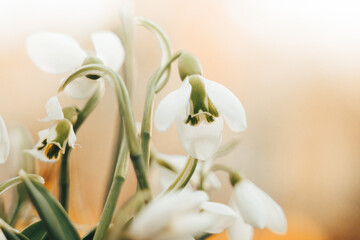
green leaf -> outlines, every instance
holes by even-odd
[[[44,223],[42,222],[44,221],[39,221],[32,224],[25,228],[22,232],[22,234],[28,237],[29,239],[34,240],[45,240],[47,235],[47,231]]]
[[[80,240],[80,237],[66,212],[60,204],[43,185],[29,178],[27,174],[21,170],[20,175],[24,182],[27,191],[33,204],[37,211],[40,217],[43,221],[49,235],[49,238],[55,240]]]
[[[13,228],[9,225],[2,219],[0,217],[0,239],[1,237],[1,240],[4,234],[6,238],[4,239],[13,240],[29,240],[27,237],[22,234],[17,230]]]
[[[20,179],[22,178],[18,176],[4,181],[0,183],[0,195],[8,189],[19,184],[24,180]],[[39,182],[44,183],[44,179],[40,176],[36,174],[29,174],[27,177]]]

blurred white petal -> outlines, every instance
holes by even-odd
[[[97,55],[104,63],[104,64],[112,69],[117,72],[120,68],[124,61],[125,51],[123,46],[119,38],[115,33],[108,31],[104,31],[98,32],[92,34],[91,38]]]
[[[267,226],[267,210],[263,203],[262,199],[258,194],[253,183],[246,179],[244,179],[235,185],[234,190],[234,194],[235,200],[237,207],[245,222],[253,226],[261,229]]]
[[[2,117],[0,115],[0,164],[4,163],[8,158],[10,151],[10,142],[8,132],[4,121]]]
[[[191,155],[191,156],[200,160],[209,160],[216,151],[220,145],[222,140],[223,122],[222,116],[214,119],[216,120],[210,124],[204,121],[195,126],[191,126],[190,124],[185,124],[183,118],[178,118],[177,123],[177,129],[180,140],[183,146],[187,153]]]
[[[58,161],[56,160],[51,160],[46,157],[42,151],[38,151],[37,149],[28,149],[23,151],[25,151],[25,152],[30,154],[31,155],[35,158],[41,161],[51,163]]]
[[[92,95],[97,89],[103,80],[102,78],[96,80],[92,80],[88,78],[84,77],[75,80],[65,87],[64,91],[68,96],[73,98],[76,99],[86,99],[91,97]]]
[[[166,131],[171,125],[185,109],[186,104],[188,103],[191,91],[191,86],[188,80],[184,80],[180,88],[172,92],[163,99],[162,99],[157,108],[154,119],[154,123],[156,128],[160,131]]]
[[[210,99],[219,112],[219,114],[223,115],[227,124],[232,131],[239,132],[245,130],[247,125],[246,120],[246,116],[245,111],[241,103],[237,97],[228,89],[222,85],[216,82],[210,80],[204,79],[205,88],[208,95]]]
[[[210,224],[206,230],[204,231],[206,232],[215,234],[223,232],[224,230],[228,228],[237,220],[238,216],[231,208],[223,204],[214,202],[204,202],[201,206],[201,214],[205,216],[206,216],[206,218],[210,220]]]
[[[63,116],[62,108],[58,100],[57,96],[52,96],[54,97],[50,97],[46,104],[46,111],[48,115],[48,116],[40,120],[43,121],[51,121],[64,119],[64,114]]]
[[[152,201],[143,209],[140,212],[134,219],[129,230],[130,235],[137,239],[162,239],[158,236],[167,236],[168,234],[173,237],[170,239],[177,239],[177,236],[182,237],[184,233],[176,232],[172,225],[173,220],[188,214],[192,214],[197,211],[202,203],[208,199],[206,193],[202,192],[192,192],[184,190],[178,192],[166,194]]]
[[[83,51],[77,41],[70,37],[62,34],[57,33],[45,32],[41,32],[30,36],[27,40],[27,50],[29,55],[31,59],[37,67],[46,72],[51,73],[62,73],[67,72],[77,67],[81,66],[83,61],[86,56],[85,52]]]
[[[281,234],[285,233],[287,230],[287,222],[285,214],[282,208],[268,195],[262,190],[255,185],[254,185],[258,193],[262,200],[267,212],[267,227],[271,230],[276,233]]]
[[[239,211],[243,217],[244,221],[255,227],[262,228],[267,227],[271,230],[276,233],[285,233],[287,228],[287,223],[285,214],[280,206],[269,196],[263,191],[250,181],[246,179],[236,184],[234,188],[234,200]]]

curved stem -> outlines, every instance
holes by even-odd
[[[69,76],[60,88],[59,91],[61,91],[72,81],[80,77],[84,76],[88,74],[96,74],[102,77],[107,78],[112,81],[115,88],[119,107],[120,113],[122,117],[127,138],[127,143],[129,148],[130,154],[131,159],[134,166],[135,171],[140,189],[145,190],[149,189],[149,186],[145,164],[142,157],[142,152],[139,139],[137,133],[134,119],[130,99],[126,87],[123,81],[119,75],[111,69],[101,64],[90,64],[80,68],[75,72]]]
[[[66,211],[68,211],[69,201],[69,193],[70,177],[69,156],[72,148],[67,144],[65,152],[62,156],[60,168],[59,181],[59,201]],[[73,127],[75,134],[82,124],[90,114],[94,110],[103,94],[104,90],[103,84],[100,84],[99,88],[96,91],[88,101],[80,112],[75,123]]]
[[[167,188],[165,192],[169,192],[178,190],[183,188],[187,185],[191,178],[196,168],[198,161],[198,160],[190,156],[189,156],[188,160],[185,166],[181,172],[170,186]]]
[[[155,23],[147,19],[140,17],[136,17],[135,19],[137,24],[141,25],[149,30],[155,34],[159,41],[162,52],[161,67],[166,64],[167,60],[169,59],[171,55],[172,49],[169,39],[165,32]],[[169,78],[170,74],[170,68],[168,68],[165,75],[160,77],[156,84],[156,93],[160,91],[166,84]]]
[[[111,187],[105,204],[103,210],[98,226],[95,233],[94,240],[99,240],[103,239],[107,231],[114,213],[116,205],[122,186],[127,174],[128,164],[128,151],[127,144],[123,141],[120,148],[119,158],[118,159],[116,168]]]
[[[217,165],[213,165],[210,170],[212,171],[216,171],[220,170],[225,172],[229,174],[229,178],[231,183],[233,186],[237,183],[242,180],[242,178],[238,172],[229,167],[223,165],[215,164]]]
[[[148,84],[147,88],[145,104],[143,115],[141,134],[141,140],[143,157],[147,167],[149,163],[150,152],[151,130],[152,125],[153,105],[156,92],[156,85],[163,74],[169,69],[171,65],[175,60],[181,56],[181,51],[174,54],[170,60],[165,64],[163,68],[159,69],[151,78]]]

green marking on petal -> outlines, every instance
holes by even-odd
[[[80,109],[76,106],[70,106],[72,107],[67,107],[62,109],[64,116],[64,118],[68,120],[74,125],[77,120],[78,116],[80,112]]]
[[[219,114],[216,108],[213,104],[208,96],[207,97],[205,86],[203,82],[202,77],[198,75],[193,75],[189,77],[189,83],[191,84],[192,88],[190,96],[190,113],[185,121],[185,123],[190,125],[195,126],[200,123],[206,121],[204,122],[210,123],[214,122],[216,117],[219,117]]]
[[[61,155],[61,151],[60,147],[55,144],[49,144],[45,150],[45,152],[44,152],[46,157],[50,160],[59,160]]]
[[[56,143],[57,143],[61,146],[64,147],[65,144],[69,137],[70,132],[72,125],[69,120],[65,119],[63,120],[61,120],[57,123],[55,131],[56,131],[56,136],[55,138],[51,140],[51,142]]]

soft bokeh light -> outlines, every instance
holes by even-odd
[[[241,143],[234,152],[218,160],[231,164],[275,199],[285,209],[289,224],[288,234],[279,236],[267,231],[256,231],[254,239],[355,239],[359,234],[360,213],[359,208],[360,195],[358,170],[360,166],[360,67],[360,5],[359,1],[291,0],[256,1],[250,0],[238,1],[234,0],[216,1],[203,0],[165,1],[134,0],[135,13],[157,22],[168,34],[175,50],[185,49],[197,56],[202,63],[205,77],[217,81],[231,89],[241,100],[247,112],[248,128],[241,136]],[[92,48],[89,36],[92,31],[114,29],[119,21],[118,17],[121,1],[89,1],[1,0],[0,5],[0,112],[9,127],[18,122],[28,127],[36,141],[36,133],[46,125],[37,121],[46,115],[45,104],[48,98],[56,93],[59,82],[64,75],[52,75],[42,72],[33,65],[26,53],[25,42],[28,35],[40,31],[55,31],[71,35],[79,41],[84,48]],[[78,142],[81,146],[73,150],[72,161],[71,214],[80,224],[93,224],[97,222],[101,209],[112,151],[117,108],[114,93],[108,84],[105,97],[78,134]],[[160,49],[154,37],[139,26],[136,30],[136,64],[138,68],[136,90],[140,93],[132,100],[137,121],[141,117],[145,91],[147,80],[158,66]],[[167,133],[154,132],[155,145],[159,150],[169,154],[184,153],[176,133],[176,129],[173,125]],[[170,82],[156,98],[156,104],[166,95],[180,85],[178,74],[174,70]],[[215,192],[214,199],[223,202],[228,202],[230,187],[224,174],[218,174],[224,181],[224,188]],[[135,181],[131,173],[120,201],[134,192]],[[75,103],[62,95],[60,101],[69,104]],[[236,136],[228,130],[223,141]],[[57,176],[50,176],[48,186],[55,186],[50,181],[57,181]],[[91,135],[82,135],[91,131]]]

